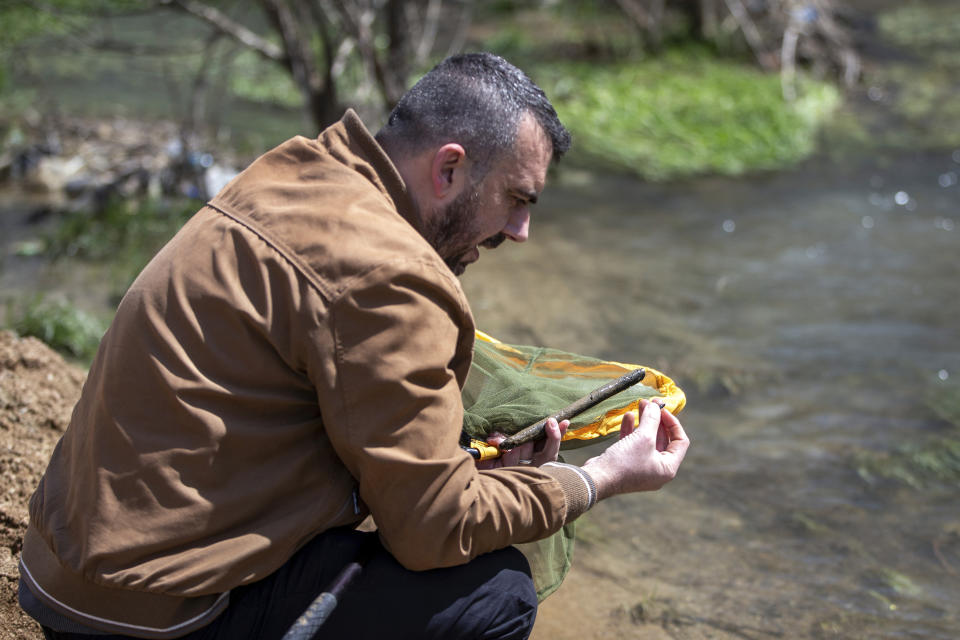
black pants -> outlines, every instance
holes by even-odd
[[[462,566],[418,572],[406,570],[376,542],[375,551],[359,576],[342,597],[337,607],[318,634],[317,639],[407,638],[412,639],[526,639],[531,632],[536,614],[537,600],[527,561],[518,550],[509,548],[483,555]],[[183,637],[189,640],[213,640],[247,638],[260,640],[279,639],[319,593],[325,590],[341,568],[355,556],[367,537],[375,535],[340,528],[317,536],[275,573],[260,581],[232,590],[229,607],[209,625]],[[53,632],[44,628],[47,639],[64,640],[121,639],[125,636],[93,636]]]

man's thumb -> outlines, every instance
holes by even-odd
[[[645,436],[656,437],[661,417],[660,413],[661,411],[660,406],[654,402],[647,402],[644,406],[640,416],[638,428]]]

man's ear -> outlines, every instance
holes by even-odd
[[[464,148],[458,143],[447,143],[437,150],[433,158],[431,169],[431,184],[435,198],[440,199],[445,199],[452,193],[458,193],[465,178],[469,163]]]

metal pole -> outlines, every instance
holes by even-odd
[[[304,612],[291,626],[281,640],[311,640],[334,611],[338,604],[344,592],[349,586],[360,574],[364,565],[372,554],[376,544],[376,534],[371,534],[369,539],[363,543],[355,558],[346,565],[336,576],[325,591],[319,594]]]

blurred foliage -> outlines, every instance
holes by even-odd
[[[62,20],[52,13],[43,11],[37,11],[35,7],[27,3],[8,2],[0,5],[0,14],[4,27],[0,32],[0,52],[6,52],[20,42],[39,35],[60,35],[66,31],[66,26]]]
[[[903,47],[912,48],[939,48],[945,46],[956,47],[960,46],[960,22],[958,18],[956,6],[951,5],[933,6],[926,6],[915,4],[906,4],[879,15],[877,21],[878,27],[883,37],[891,42]]]
[[[612,5],[599,7],[595,3],[563,2],[539,11],[517,11],[488,34],[480,27],[481,48],[503,55],[525,69],[544,89],[574,137],[570,162],[633,173],[653,181],[707,173],[738,174],[755,170],[781,168],[802,160],[815,151],[820,127],[829,119],[842,98],[834,85],[803,76],[797,101],[784,102],[779,75],[760,72],[746,56],[743,48],[730,45],[722,56],[715,47],[689,41],[689,27],[678,15],[664,21],[663,50],[652,56],[636,29]]]
[[[955,488],[960,481],[960,432],[952,435],[920,444],[913,443],[904,445],[891,452],[860,452],[855,455],[855,463],[858,474],[869,484],[876,485],[881,479],[895,481],[906,485],[914,489],[925,489],[934,485],[944,485]]]
[[[881,479],[896,481],[916,489],[922,489],[937,484],[955,488],[960,484],[960,384],[939,383],[926,397],[926,404],[934,413],[948,424],[948,428],[936,435],[928,437],[921,441],[907,443],[889,452],[875,452],[863,451],[855,454],[855,463],[859,475],[870,484],[875,484]]]
[[[524,68],[529,64],[567,59],[591,60],[596,63],[610,62],[625,57],[635,59],[644,56],[643,41],[637,32],[612,4],[606,5],[590,2],[560,2],[540,10],[523,10],[516,7],[497,13],[488,12],[476,22],[474,30],[482,49],[494,52]]]
[[[62,27],[56,19],[48,13],[40,12],[25,4],[0,4],[0,22],[3,26],[0,30],[0,107],[4,101],[4,94],[9,88],[10,64],[17,45],[21,42],[40,35],[54,34],[62,31]]]
[[[595,166],[625,169],[649,179],[663,179],[702,173],[738,174],[746,171],[782,167],[798,161],[815,151],[818,128],[839,102],[839,92],[831,85],[806,79],[802,84],[802,96],[793,103],[784,103],[778,78],[741,65],[715,59],[703,48],[687,47],[669,50],[659,57],[641,61],[601,65],[566,63],[539,66],[538,78],[574,135],[576,153],[584,153]]]
[[[143,2],[112,0],[91,9],[86,2],[86,11],[55,9],[56,13],[32,9],[23,13],[36,18],[38,24],[0,46],[0,68],[8,80],[0,89],[0,119],[15,120],[28,113],[35,118],[60,114],[98,118],[119,117],[180,122],[199,115],[202,120],[193,123],[198,132],[241,153],[254,155],[305,129],[301,97],[283,69],[226,38],[211,39],[207,27],[198,20],[173,10],[146,9]],[[242,6],[243,10],[256,14],[256,7]],[[0,8],[0,21],[7,13]]]
[[[232,58],[229,79],[229,86],[232,93],[238,97],[263,104],[274,104],[297,109],[302,106],[302,97],[288,74],[283,73],[276,64],[268,62],[251,50],[241,50]]]
[[[108,262],[111,268],[112,287],[117,297],[122,295],[149,260],[204,203],[195,200],[183,199],[179,200],[147,200],[140,202],[132,200],[112,200],[98,212],[80,211],[64,214],[62,220],[45,239],[45,254],[53,260],[72,258]]]
[[[98,212],[80,211],[64,214],[62,222],[48,239],[47,251],[51,258],[72,257],[82,257],[95,260],[114,259],[119,247],[148,247],[158,241],[164,242],[203,204],[196,201],[169,203],[153,200],[139,204],[133,201],[112,200]]]
[[[949,423],[958,430],[960,430],[960,384],[950,384],[944,383],[936,388],[936,390],[930,393],[927,398],[927,404],[941,419]]]
[[[662,25],[662,54],[651,55],[647,42],[615,5],[578,0],[552,3],[496,2],[476,7],[469,47],[495,51],[527,70],[545,89],[576,138],[571,161],[631,172],[653,180],[707,173],[733,174],[790,165],[814,152],[818,129],[839,101],[839,93],[830,84],[804,79],[800,99],[790,104],[782,100],[778,76],[758,72],[742,46],[725,48],[730,57],[718,57],[716,49],[680,41],[691,36],[686,15],[669,11]],[[283,68],[225,38],[203,49],[205,27],[191,17],[172,12],[151,15],[132,11],[91,33],[110,32],[115,39],[151,46],[161,43],[174,53],[165,56],[129,55],[85,50],[73,43],[65,51],[41,47],[19,61],[19,76],[34,80],[43,99],[70,113],[131,115],[180,118],[190,111],[186,98],[199,70],[208,65],[211,85],[203,106],[206,129],[242,153],[258,152],[302,130],[304,122],[290,113],[302,112],[303,96]],[[338,78],[338,90],[362,110],[371,122],[377,100],[366,83],[364,67],[354,62],[346,65]],[[61,34],[65,24],[82,19],[79,0],[59,0],[60,13],[27,12],[41,22],[23,32]],[[240,13],[247,22],[255,22],[259,11],[252,4]],[[113,0],[103,8],[137,6],[132,0]]]
[[[960,89],[960,20],[955,7],[907,5],[881,15],[878,20],[880,31],[884,37],[910,51],[911,56],[898,64],[892,64],[869,75],[866,81],[889,87],[887,91],[895,94],[892,109],[902,120],[899,128],[924,144],[932,146],[954,146],[960,144],[960,130],[954,125],[960,118],[960,105],[954,97]],[[913,56],[922,56],[919,61]]]
[[[40,7],[37,3],[17,0],[8,0],[0,4],[0,23],[3,27],[0,31],[0,68],[5,67],[10,61],[10,56],[15,54],[19,45],[33,38],[65,36],[78,28],[89,24],[96,19],[96,12],[117,11],[124,11],[142,7],[142,2],[138,0],[99,0],[93,8],[88,0],[48,0]]]
[[[566,58],[599,63],[628,59],[638,60],[658,53],[660,49],[696,41],[700,45],[711,49],[717,56],[754,66],[754,59],[744,39],[736,28],[729,28],[731,21],[709,39],[700,33],[698,24],[693,24],[685,1],[667,0],[662,14],[657,22],[657,43],[649,42],[648,34],[642,33],[636,24],[613,2],[597,2],[593,0],[565,0],[561,2],[497,2],[478,9],[477,29],[483,48],[497,52],[508,59],[534,63]]]
[[[93,316],[80,310],[67,301],[37,295],[30,298],[11,305],[8,309],[7,325],[20,335],[36,337],[66,356],[88,363],[93,359],[105,329],[106,325]]]
[[[852,101],[846,109],[841,110],[829,129],[829,135],[839,143],[834,148],[855,148],[860,151],[889,148],[951,148],[960,145],[960,129],[954,125],[960,118],[960,103],[954,98],[960,89],[960,16],[954,7],[947,4],[924,5],[915,3],[898,7],[877,15],[878,36],[895,49],[886,53],[882,62],[868,65],[864,69],[862,98]]]

